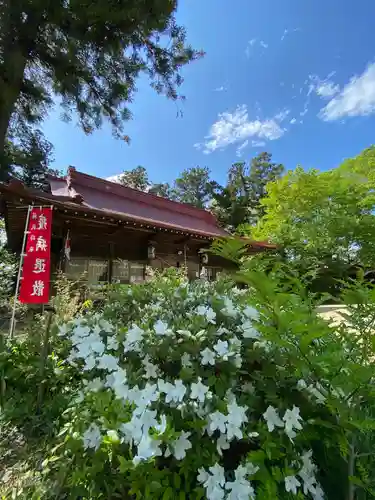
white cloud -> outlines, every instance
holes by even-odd
[[[297,122],[296,118],[292,118],[290,121],[291,126],[292,125],[296,123]]]
[[[252,147],[262,147],[266,145],[265,141],[259,141],[253,140],[252,143]]]
[[[265,49],[269,48],[268,47],[268,45],[265,41],[261,40],[259,40],[259,41],[255,38],[248,41],[247,44],[245,51],[246,57],[248,57],[249,58],[251,54],[251,50],[256,44]]]
[[[105,180],[115,183],[120,183],[120,178],[122,174],[117,174],[119,175],[116,175],[105,178]]]
[[[247,146],[249,142],[250,141],[246,140],[237,148],[236,153],[237,158],[242,156],[242,152]]]
[[[360,76],[356,75],[350,81],[335,97],[333,97],[325,107],[320,110],[319,116],[326,121],[331,121],[349,116],[363,116],[371,114],[375,112],[375,63],[371,63]]]
[[[283,136],[286,130],[280,126],[280,119],[276,116],[262,121],[258,118],[252,121],[249,118],[247,107],[246,105],[240,105],[232,112],[224,112],[219,114],[216,122],[211,127],[203,143],[194,144],[194,148],[202,149],[205,154],[211,153],[218,149],[223,149],[230,145],[235,144],[242,143],[248,139],[261,140],[276,140]]]
[[[289,29],[285,29],[282,36],[281,37],[281,41],[282,41],[286,38],[289,33],[297,32],[300,31],[300,28],[296,28],[291,30]]]
[[[214,89],[215,92],[219,92],[226,91],[227,89],[226,87],[222,86],[218,87]]]
[[[316,88],[316,94],[323,98],[328,98],[328,99],[340,92],[340,88],[338,84],[335,84],[331,81],[326,81],[328,82],[324,82]]]
[[[288,116],[290,114],[290,110],[289,109],[285,109],[275,115],[274,119],[279,122],[281,122],[285,120]]]

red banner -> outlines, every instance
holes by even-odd
[[[50,279],[50,252],[52,221],[52,207],[45,208],[41,207],[33,207],[30,212],[26,245],[23,263],[22,276],[19,299],[23,303],[43,304],[48,303],[49,299]]]

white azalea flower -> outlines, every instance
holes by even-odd
[[[169,335],[172,333],[170,329],[169,330],[168,325],[161,320],[159,319],[154,325],[154,330],[156,334],[157,335],[164,336]]]
[[[160,448],[161,441],[154,439],[148,435],[144,434],[137,448],[137,455],[133,459],[133,463],[136,465],[143,461],[147,460],[150,458],[157,456],[161,456],[162,452]]]
[[[227,440],[227,436],[224,434],[220,434],[220,435],[216,443],[216,447],[218,452],[221,457],[222,455],[222,450],[224,450],[229,449],[230,445],[229,441]]]
[[[119,368],[117,360],[114,356],[107,354],[105,354],[99,358],[98,367],[98,368],[106,370],[110,372],[111,371],[117,371]]]
[[[243,438],[243,434],[241,430],[240,426],[230,422],[229,421],[226,425],[227,439],[230,441],[234,439],[234,438],[241,439]]]
[[[158,379],[157,384],[159,391],[166,394],[170,392],[172,390],[173,386],[171,383],[167,382],[162,379]]]
[[[102,439],[101,433],[99,427],[94,423],[92,423],[89,428],[85,431],[82,437],[85,449],[89,448],[93,448],[96,450],[98,449],[101,443]]]
[[[141,440],[143,435],[143,424],[140,419],[133,415],[131,420],[121,425],[119,429],[124,436],[124,441],[130,444],[134,442],[134,443],[138,444]]]
[[[119,343],[115,336],[112,336],[107,338],[107,349],[112,350],[117,350],[119,346]]]
[[[98,341],[92,342],[90,346],[91,347],[91,351],[99,355],[101,355],[103,354],[105,350],[105,346],[103,342],[100,340]]]
[[[256,339],[260,338],[260,334],[258,330],[255,328],[250,320],[245,320],[241,326],[241,329],[243,333],[243,337],[246,338],[252,339]]]
[[[237,405],[236,401],[232,401],[234,402],[229,403],[227,407],[228,411],[228,417],[227,415],[228,422],[234,425],[240,426],[244,423],[248,421],[248,419],[246,415],[247,407],[242,407],[238,405]]]
[[[201,353],[201,362],[203,365],[207,365],[209,364],[213,366],[214,364],[215,366],[215,356],[214,352],[210,349],[206,347]]]
[[[84,371],[90,371],[95,367],[96,363],[96,358],[92,355],[88,355],[85,360],[85,364],[83,368]]]
[[[217,336],[221,336],[221,335],[230,333],[228,329],[224,327],[223,328],[222,326],[217,329],[216,334]]]
[[[198,378],[198,382],[196,383],[192,383],[191,385],[191,389],[190,398],[195,400],[195,399],[202,403],[205,401],[207,393],[209,392],[209,387],[205,385],[201,382],[203,378],[199,377]]]
[[[218,411],[215,411],[215,412],[209,415],[209,430],[213,432],[216,430],[220,430],[220,432],[225,433],[226,431],[227,416]]]
[[[250,462],[247,462],[245,467],[244,465],[244,469],[246,469],[246,474],[249,475],[253,475],[260,469],[259,466],[256,466]],[[239,466],[237,470],[236,478],[240,479],[240,470],[241,466]],[[243,470],[242,468],[241,471]]]
[[[128,330],[125,342],[124,343],[124,353],[128,352],[132,350],[138,353],[140,349],[139,345],[143,338],[144,332],[141,328],[134,324],[133,324],[131,328]]]
[[[263,416],[266,421],[267,426],[269,432],[273,432],[276,426],[277,427],[284,427],[284,424],[282,420],[281,420],[277,411],[274,407],[270,406],[269,405],[266,411],[263,415]]]
[[[209,479],[209,484],[206,489],[206,494],[207,500],[223,500],[225,497],[225,493],[223,489],[218,486],[214,484],[214,479],[210,480]]]
[[[285,432],[290,439],[292,440],[296,435],[296,434],[293,429],[302,430],[302,426],[299,421],[303,419],[300,415],[300,411],[298,407],[294,406],[292,410],[287,409],[284,415],[283,419],[285,423]]]
[[[144,389],[132,388],[132,398],[137,407],[133,413],[140,414],[145,411],[151,402],[157,401],[159,397],[159,393],[158,388],[156,384],[150,384],[147,382]]]
[[[223,500],[225,496],[224,488],[225,484],[225,473],[224,468],[219,465],[220,464],[216,464],[208,469],[210,473],[207,478],[203,485],[206,489],[206,496],[208,500]]]
[[[182,460],[186,455],[186,450],[193,448],[191,443],[188,439],[192,433],[188,432],[182,432],[178,439],[176,440],[172,443],[173,453],[174,457],[178,460]]]
[[[204,316],[205,316],[207,321],[210,323],[211,323],[215,324],[216,318],[216,314],[211,307],[201,305],[197,307],[195,311],[197,315]]]
[[[298,390],[302,390],[307,388],[307,386],[306,382],[302,379],[300,379],[297,383],[297,388]]]
[[[290,492],[294,494],[295,495],[297,495],[297,488],[302,485],[301,484],[298,479],[294,476],[288,476],[284,478],[285,488],[286,492]]]
[[[220,357],[224,360],[226,360],[228,359],[229,349],[229,345],[227,341],[223,341],[219,340],[218,341],[214,346],[214,349],[219,357]]]
[[[260,315],[258,311],[254,308],[250,306],[246,306],[243,311],[244,316],[249,319],[258,321],[260,317]]]
[[[187,368],[192,366],[191,358],[190,354],[189,354],[185,352],[181,358],[181,363],[182,367]]]
[[[182,380],[176,380],[174,384],[170,384],[168,392],[166,394],[166,400],[165,398],[166,403],[168,403],[172,401],[176,402],[180,402],[182,401],[187,389],[186,388],[183,383]]]
[[[227,297],[225,297],[224,300],[224,308],[220,311],[225,315],[231,317],[235,317],[238,315],[238,311],[235,307],[232,301],[232,300]]]
[[[206,482],[210,476],[210,474],[203,468],[199,468],[198,471],[197,481],[202,484]]]
[[[238,481],[237,480],[233,482],[226,482],[225,488],[230,491],[226,497],[227,500],[247,500],[255,498],[255,492],[249,481],[246,480]]]

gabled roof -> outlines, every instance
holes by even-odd
[[[95,211],[99,214],[104,213],[113,217],[135,221],[157,227],[180,230],[187,233],[215,238],[229,235],[226,231],[220,227],[214,215],[207,211],[186,204],[180,203],[134,189],[80,172],[71,166],[65,179],[53,177],[49,178],[52,196],[69,200],[87,209]]]

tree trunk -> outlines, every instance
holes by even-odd
[[[11,118],[15,108],[16,103],[19,97],[22,86],[27,60],[20,49],[16,47],[9,50],[5,50],[3,62],[1,69],[0,82],[0,158],[4,159],[5,143],[7,134]]]

